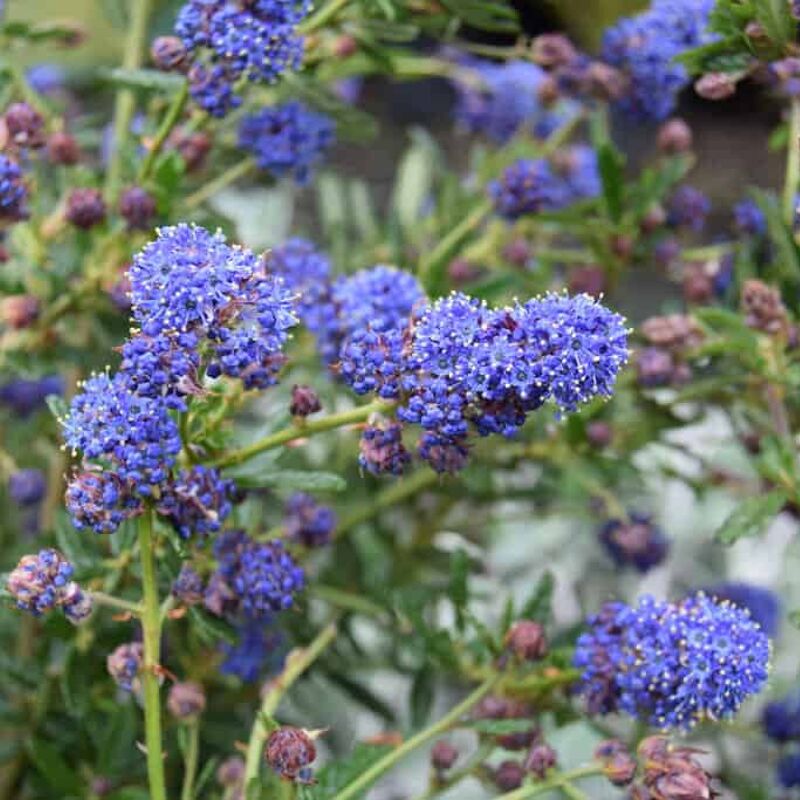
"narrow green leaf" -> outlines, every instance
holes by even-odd
[[[738,506],[715,533],[716,540],[726,545],[732,545],[741,538],[756,536],[780,510],[787,501],[787,495],[785,491],[777,489],[760,496],[747,499]]]
[[[236,477],[236,483],[245,488],[267,488],[281,490],[317,492],[343,492],[347,487],[347,483],[339,474],[319,471],[287,470],[282,470],[275,472],[263,472],[259,474],[250,474],[243,477]]]
[[[152,69],[135,69],[113,68],[100,71],[101,77],[115,86],[119,87],[168,93],[175,93],[179,91],[185,79],[175,73],[167,73]]]
[[[78,776],[72,769],[56,747],[46,740],[36,738],[29,743],[28,750],[31,760],[36,768],[47,782],[56,792],[58,797],[65,797],[69,795],[75,795],[82,796],[81,782]]]
[[[433,703],[435,686],[435,673],[429,666],[425,666],[416,673],[412,683],[409,702],[411,722],[413,729],[422,728],[428,720]]]
[[[463,724],[481,733],[494,736],[506,735],[530,731],[532,726],[530,719],[505,719],[501,720],[493,719],[477,719],[467,721]]]
[[[606,143],[598,149],[598,163],[602,184],[604,200],[609,217],[616,223],[621,219],[623,208],[624,180],[623,168],[624,162],[622,155],[611,143]]]
[[[316,773],[317,784],[306,788],[302,795],[303,800],[329,800],[340,790],[360,775],[392,749],[390,745],[375,745],[359,743],[348,758],[338,760],[330,762]]]
[[[520,611],[520,618],[544,623],[548,621],[551,613],[552,597],[555,586],[555,579],[553,573],[547,569],[540,578],[529,597],[523,605]]]

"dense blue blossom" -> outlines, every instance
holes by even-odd
[[[702,191],[687,185],[682,185],[675,191],[669,201],[668,208],[668,223],[675,227],[686,227],[697,233],[702,231],[711,208],[710,200]]]
[[[292,176],[299,185],[306,185],[311,178],[312,170],[334,143],[335,126],[330,118],[308,108],[301,103],[294,101],[278,106],[266,107],[257,112],[246,115],[239,124],[238,145],[254,157],[259,168],[267,171],[276,177]]]
[[[167,517],[181,537],[188,539],[194,536],[203,537],[219,531],[222,524],[233,510],[232,499],[236,488],[233,481],[222,478],[216,469],[200,465],[196,465],[181,472],[163,488],[158,507],[159,512]]]
[[[266,672],[272,674],[279,672],[282,667],[286,652],[285,639],[279,630],[261,620],[246,620],[237,628],[238,638],[235,644],[224,643],[220,646],[225,658],[219,668],[223,674],[235,676],[246,682],[255,682]]]
[[[26,218],[28,214],[27,204],[28,196],[28,190],[24,181],[22,171],[16,162],[0,153],[0,220],[17,221]]]
[[[574,199],[565,181],[557,175],[548,161],[544,159],[521,159],[507,168],[499,179],[490,183],[488,188],[489,194],[499,215],[508,220],[514,220],[524,215],[558,210],[566,206]]]
[[[7,588],[16,601],[17,607],[38,616],[57,607],[62,609],[69,620],[75,623],[80,622],[90,614],[92,607],[91,597],[82,590],[72,579],[74,567],[59,551],[49,548],[41,550],[38,554],[25,555],[8,577]]]
[[[32,468],[16,470],[10,476],[8,482],[9,497],[17,504],[24,507],[36,506],[43,500],[47,489],[46,477],[41,470]]]
[[[724,601],[718,602],[701,593],[674,604],[643,596],[635,608],[619,603],[609,603],[589,621],[590,629],[578,639],[574,662],[582,672],[581,689],[592,713],[623,711],[659,728],[688,729],[701,719],[721,719],[733,715],[747,697],[760,691],[767,679],[770,651],[769,639],[747,612]]]
[[[170,416],[165,405],[158,400],[134,395],[120,373],[113,379],[105,374],[98,374],[83,383],[82,390],[72,401],[68,415],[62,421],[65,443],[69,448],[90,460],[110,463],[121,480],[133,485],[139,493],[148,494],[151,486],[163,483],[181,448],[181,441],[176,422]]]
[[[541,407],[548,399],[567,412],[595,396],[611,396],[616,375],[627,358],[627,334],[623,319],[588,296],[547,295],[512,307],[491,309],[485,303],[456,292],[426,308],[412,328],[403,381],[403,403],[397,412],[400,420],[420,425],[437,438],[425,442],[428,453],[451,442],[459,453],[472,424],[482,436],[494,433],[512,436],[524,422],[526,414]]]
[[[16,379],[0,386],[0,403],[7,406],[16,414],[21,417],[26,417],[36,410],[44,406],[45,399],[50,395],[62,395],[64,390],[64,382],[62,377],[58,375],[50,375],[39,379]]]
[[[761,236],[765,234],[766,230],[766,218],[764,213],[756,202],[750,199],[745,199],[734,206],[733,212],[734,218],[734,225],[737,231],[742,234],[752,236]]]
[[[464,61],[464,66],[473,72],[478,80],[460,80],[456,82],[458,101],[455,112],[458,123],[471,133],[480,134],[499,144],[505,143],[523,129],[543,138],[570,119],[578,111],[572,103],[560,103],[555,106],[544,104],[539,93],[547,78],[547,73],[540,67],[528,61],[512,61],[497,63],[475,58]]]
[[[366,426],[362,432],[359,448],[359,464],[361,468],[375,475],[389,474],[397,476],[403,474],[411,458],[402,441],[402,425],[392,420],[375,420]]]
[[[800,694],[793,693],[780,700],[771,702],[765,706],[762,717],[762,722],[765,734],[771,739],[780,743],[791,741],[800,741]]]
[[[188,606],[197,605],[203,601],[205,589],[205,584],[201,575],[188,563],[184,563],[177,577],[173,582],[171,590],[174,597],[182,603]]]
[[[769,637],[774,637],[778,632],[780,626],[781,612],[780,602],[775,593],[768,589],[743,582],[727,582],[705,589],[706,593],[719,600],[725,600],[741,608],[748,610],[752,618]]]
[[[789,788],[800,787],[800,753],[787,753],[780,758],[777,765],[777,773],[778,783],[783,787],[789,789]]]
[[[174,32],[182,41],[194,63],[189,76],[192,96],[196,102],[214,116],[223,116],[241,102],[233,93],[239,80],[243,78],[255,82],[274,82],[283,72],[300,67],[303,53],[303,39],[297,33],[297,26],[311,8],[311,0],[253,0],[244,4],[236,4],[223,0],[188,0],[179,11]]]
[[[599,538],[613,560],[620,566],[632,566],[643,573],[662,563],[666,557],[669,547],[669,542],[661,529],[653,523],[650,515],[632,512],[627,519],[609,519],[600,529]]]
[[[593,147],[579,144],[568,148],[558,155],[556,162],[557,169],[565,180],[570,197],[570,202],[596,197],[600,195],[602,188],[597,157],[597,153]]]
[[[305,493],[297,492],[290,496],[285,506],[283,526],[284,534],[287,539],[297,542],[308,548],[322,546],[329,542],[334,532],[337,522],[336,514],[329,506],[318,503],[314,498]]]
[[[427,462],[434,471],[441,474],[455,474],[462,470],[467,464],[469,453],[465,437],[448,437],[429,432],[425,432],[419,440],[418,451],[420,458]]]
[[[221,534],[215,541],[214,552],[218,565],[206,591],[206,605],[215,613],[228,615],[240,613],[247,618],[264,619],[293,606],[295,594],[304,587],[304,572],[284,549],[281,541],[257,542],[249,538],[243,531],[231,530]]]
[[[714,6],[714,0],[654,0],[649,10],[635,16],[622,19],[606,31],[603,38],[603,56],[606,61],[626,74],[630,85],[618,104],[627,112],[638,119],[663,120],[671,113],[677,103],[677,95],[689,82],[689,72],[675,58],[685,51],[713,41],[714,37],[707,29],[709,15]]]
[[[66,508],[73,524],[79,530],[88,528],[100,534],[109,534],[114,532],[122,523],[142,510],[142,502],[134,496],[130,486],[112,471],[86,471],[75,474],[69,481],[65,494]]]

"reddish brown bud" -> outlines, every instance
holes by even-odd
[[[290,412],[292,416],[305,418],[311,414],[320,411],[322,407],[318,396],[316,392],[312,387],[304,385],[294,385],[292,389],[290,408]]]
[[[721,100],[726,99],[734,94],[736,90],[736,84],[727,73],[707,73],[697,80],[694,85],[695,90],[700,97],[710,100]]]
[[[170,144],[181,156],[185,163],[187,172],[191,173],[199,170],[204,166],[206,157],[212,146],[212,140],[209,134],[202,132],[185,133],[179,130],[170,138]]]
[[[525,771],[521,765],[515,761],[508,760],[503,762],[497,767],[492,776],[492,780],[499,789],[504,792],[508,792],[520,787],[525,777]]]
[[[772,334],[785,332],[788,324],[787,314],[779,290],[767,285],[758,279],[746,280],[742,288],[741,299],[742,310],[745,315],[745,322],[751,328]]]
[[[217,770],[216,777],[219,784],[225,787],[234,787],[241,783],[244,777],[245,769],[245,764],[243,759],[238,756],[231,756],[220,764]]]
[[[448,275],[450,279],[455,286],[460,286],[475,280],[480,276],[481,272],[480,267],[465,259],[454,259],[448,266]]]
[[[522,267],[526,266],[531,256],[531,248],[527,240],[521,237],[517,237],[505,245],[502,252],[504,259],[515,266]]]
[[[167,71],[180,70],[185,66],[187,53],[184,45],[180,38],[173,36],[159,36],[153,42],[151,48],[151,57],[154,64],[157,68],[163,71]]]
[[[28,327],[39,318],[40,310],[40,300],[33,295],[13,295],[3,299],[0,308],[0,316],[4,324],[14,329],[20,330]]]
[[[519,620],[512,625],[505,636],[505,646],[521,661],[534,661],[542,659],[547,654],[548,648],[547,641],[543,626],[537,622],[530,620]]]
[[[570,272],[568,280],[568,288],[571,293],[585,293],[597,297],[601,295],[605,289],[606,279],[604,271],[601,267],[594,265],[588,265],[575,268]]]
[[[714,283],[713,276],[708,273],[703,263],[687,263],[684,267],[682,286],[683,296],[687,303],[702,305],[711,301],[714,296]]]
[[[44,122],[42,115],[26,102],[18,102],[10,105],[3,116],[3,120],[6,128],[9,144],[18,148],[28,148],[37,149],[42,147],[45,143]]]
[[[54,164],[68,166],[73,165],[79,162],[81,155],[78,144],[74,137],[67,133],[62,131],[52,133],[47,141],[47,154],[50,161]]]
[[[617,740],[609,740],[599,744],[595,751],[595,756],[603,765],[603,773],[612,784],[619,787],[627,785],[633,781],[637,768],[637,761],[624,744]]]
[[[525,761],[525,768],[535,777],[540,780],[544,779],[549,771],[557,765],[557,755],[555,750],[549,745],[543,742],[540,742],[533,745]]]
[[[269,766],[283,779],[299,783],[309,783],[313,782],[310,766],[316,758],[316,747],[312,738],[306,730],[292,727],[283,727],[274,731],[269,737],[266,744],[264,755]]]
[[[451,744],[444,740],[440,740],[432,747],[430,755],[431,765],[435,770],[443,772],[449,769],[454,765],[458,758],[459,754],[458,750]]]
[[[337,37],[332,46],[332,52],[335,57],[344,59],[355,54],[358,50],[358,43],[354,36],[348,35],[342,35]]]
[[[641,332],[645,339],[651,344],[659,347],[675,349],[682,349],[699,345],[703,339],[703,333],[697,323],[692,317],[681,314],[673,314],[669,315],[652,317],[644,321],[641,326]]]
[[[693,136],[692,131],[688,124],[682,119],[676,117],[665,122],[660,128],[658,133],[657,142],[658,149],[665,154],[672,155],[686,153],[691,151],[693,143]]]
[[[589,423],[586,428],[586,434],[588,442],[594,447],[600,449],[607,447],[613,440],[613,429],[609,423],[601,420],[596,420]]]
[[[65,218],[76,227],[86,230],[104,221],[106,214],[106,206],[101,193],[98,189],[90,188],[78,188],[72,190],[68,197]]]
[[[155,200],[152,195],[141,187],[133,186],[125,190],[122,194],[119,201],[119,211],[122,217],[126,220],[129,230],[148,230],[151,226],[157,210]]]
[[[197,717],[204,711],[206,704],[206,698],[202,686],[194,682],[174,683],[169,692],[167,703],[167,709],[175,718],[184,721]]]
[[[667,215],[665,209],[659,204],[653,204],[647,211],[641,220],[640,225],[641,230],[647,234],[652,233],[656,230],[664,225],[667,219]]]

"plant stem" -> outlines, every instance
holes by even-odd
[[[377,493],[374,500],[370,503],[362,506],[344,518],[335,530],[335,536],[339,537],[358,525],[375,516],[383,510],[408,498],[420,491],[436,483],[440,476],[431,469],[421,469],[408,477],[392,483]]]
[[[185,199],[185,208],[193,209],[205,202],[227,186],[250,173],[256,166],[255,158],[249,157],[236,163],[214,179],[205,184]]]
[[[153,536],[153,512],[149,509],[139,518],[139,544],[142,574],[143,608],[141,619],[144,649],[142,676],[145,722],[145,741],[149,784],[151,800],[166,800],[166,795],[162,749],[162,737],[159,681],[156,672],[160,659],[160,614]]]
[[[800,99],[794,98],[791,102],[790,109],[789,132],[787,147],[786,173],[783,192],[782,205],[784,220],[789,228],[793,228],[795,215],[795,199],[800,179]]]
[[[143,608],[141,604],[132,602],[98,591],[91,591],[91,595],[94,602],[99,605],[128,612],[138,616],[142,614]]]
[[[494,800],[524,800],[557,789],[561,789],[578,779],[602,773],[602,767],[593,763],[592,765],[553,775],[545,781],[528,784],[510,792],[497,796]],[[581,794],[573,795],[576,798],[582,798]]]
[[[361,794],[379,777],[412,751],[434,738],[440,735],[458,723],[462,716],[492,690],[499,679],[499,674],[493,674],[459,704],[437,722],[409,739],[368,768],[336,794],[332,800],[351,800]]]
[[[314,662],[333,641],[337,633],[336,623],[331,621],[306,648],[290,654],[283,672],[272,681],[270,689],[264,695],[261,706],[252,727],[247,751],[244,784],[247,790],[252,780],[257,779],[264,746],[268,733],[263,719],[271,720],[282,698],[294,683]]]
[[[293,425],[272,434],[248,446],[222,456],[211,463],[216,467],[225,467],[239,464],[261,453],[298,439],[314,434],[331,430],[350,424],[366,421],[372,413],[389,410],[394,405],[386,401],[378,400],[366,405],[311,421],[306,421],[301,425]]]
[[[135,107],[135,95],[131,89],[122,88],[117,91],[115,100],[112,150],[106,175],[105,193],[107,202],[111,204],[115,202],[120,188],[122,173],[122,157]],[[130,26],[125,44],[122,65],[123,69],[131,70],[136,69],[141,65],[143,52],[153,0],[132,0],[132,10],[129,22]]]
[[[162,149],[164,144],[183,113],[189,94],[189,81],[184,81],[179,91],[175,96],[167,111],[155,136],[139,172],[138,181],[142,182],[149,177],[156,160]]]
[[[188,740],[184,763],[184,775],[181,796],[181,800],[194,800],[194,783],[197,770],[199,750],[199,719],[194,719],[188,723]]]
[[[351,0],[331,0],[318,11],[310,16],[302,23],[297,28],[299,33],[304,34],[310,33],[324,26],[349,4]]]

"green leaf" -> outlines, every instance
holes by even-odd
[[[300,800],[327,800],[335,795],[343,788],[359,776],[393,748],[389,745],[376,745],[359,743],[348,758],[334,761],[327,764],[316,773],[317,784],[309,787],[304,787],[304,791],[300,794]],[[358,796],[353,800],[365,797],[366,791]]]
[[[772,44],[782,50],[785,45],[793,40],[796,24],[793,20],[790,11],[790,4],[784,0],[752,0],[756,20],[760,22]]]
[[[353,701],[380,717],[388,724],[392,724],[395,719],[395,711],[379,697],[370,690],[348,676],[336,671],[325,669],[325,676]]]
[[[459,630],[463,629],[463,610],[467,605],[469,598],[468,579],[470,567],[470,558],[464,550],[458,550],[452,554],[450,564],[450,577],[448,589],[448,594],[455,608]]]
[[[167,73],[152,69],[135,69],[113,68],[100,70],[100,77],[117,87],[161,92],[166,93],[177,93],[186,79],[174,73]]]
[[[413,230],[419,226],[423,206],[430,196],[433,184],[437,159],[437,148],[435,143],[425,131],[417,128],[412,134],[412,143],[403,157],[397,172],[392,198],[392,208],[403,229]]]
[[[779,488],[763,495],[747,499],[738,506],[715,533],[716,540],[726,545],[732,545],[741,538],[756,536],[763,528],[780,510],[787,501],[787,493]]]
[[[800,629],[800,609],[798,609],[790,612],[788,616],[789,622],[794,626]]]
[[[411,687],[409,704],[412,727],[416,729],[421,728],[425,725],[429,717],[433,703],[435,687],[435,673],[429,666],[425,666],[415,674]]]
[[[220,619],[194,607],[189,607],[188,612],[189,616],[193,624],[193,628],[204,642],[214,644],[221,640],[232,644],[236,642],[236,633],[232,626]]]
[[[551,613],[552,599],[555,586],[555,579],[552,571],[546,570],[540,578],[529,597],[523,605],[520,611],[520,618],[546,623],[549,619]]]
[[[494,736],[506,735],[530,731],[532,724],[530,719],[505,719],[501,720],[491,719],[477,719],[467,721],[463,724],[481,733]]]
[[[59,421],[65,418],[69,412],[69,405],[61,395],[51,394],[46,397],[45,401],[52,415]]]
[[[604,201],[608,215],[615,223],[621,219],[623,208],[624,180],[623,168],[624,160],[620,152],[610,143],[606,143],[599,148],[598,155],[598,163],[602,184]]]
[[[56,792],[56,796],[63,797],[70,795],[82,796],[81,781],[55,746],[45,740],[36,738],[32,740],[27,747],[31,760],[36,768],[46,781]]]
[[[286,470],[271,472],[263,472],[257,475],[250,474],[244,477],[234,477],[237,483],[244,488],[268,488],[278,490],[316,492],[343,492],[347,487],[346,481],[338,474],[320,471]]]

